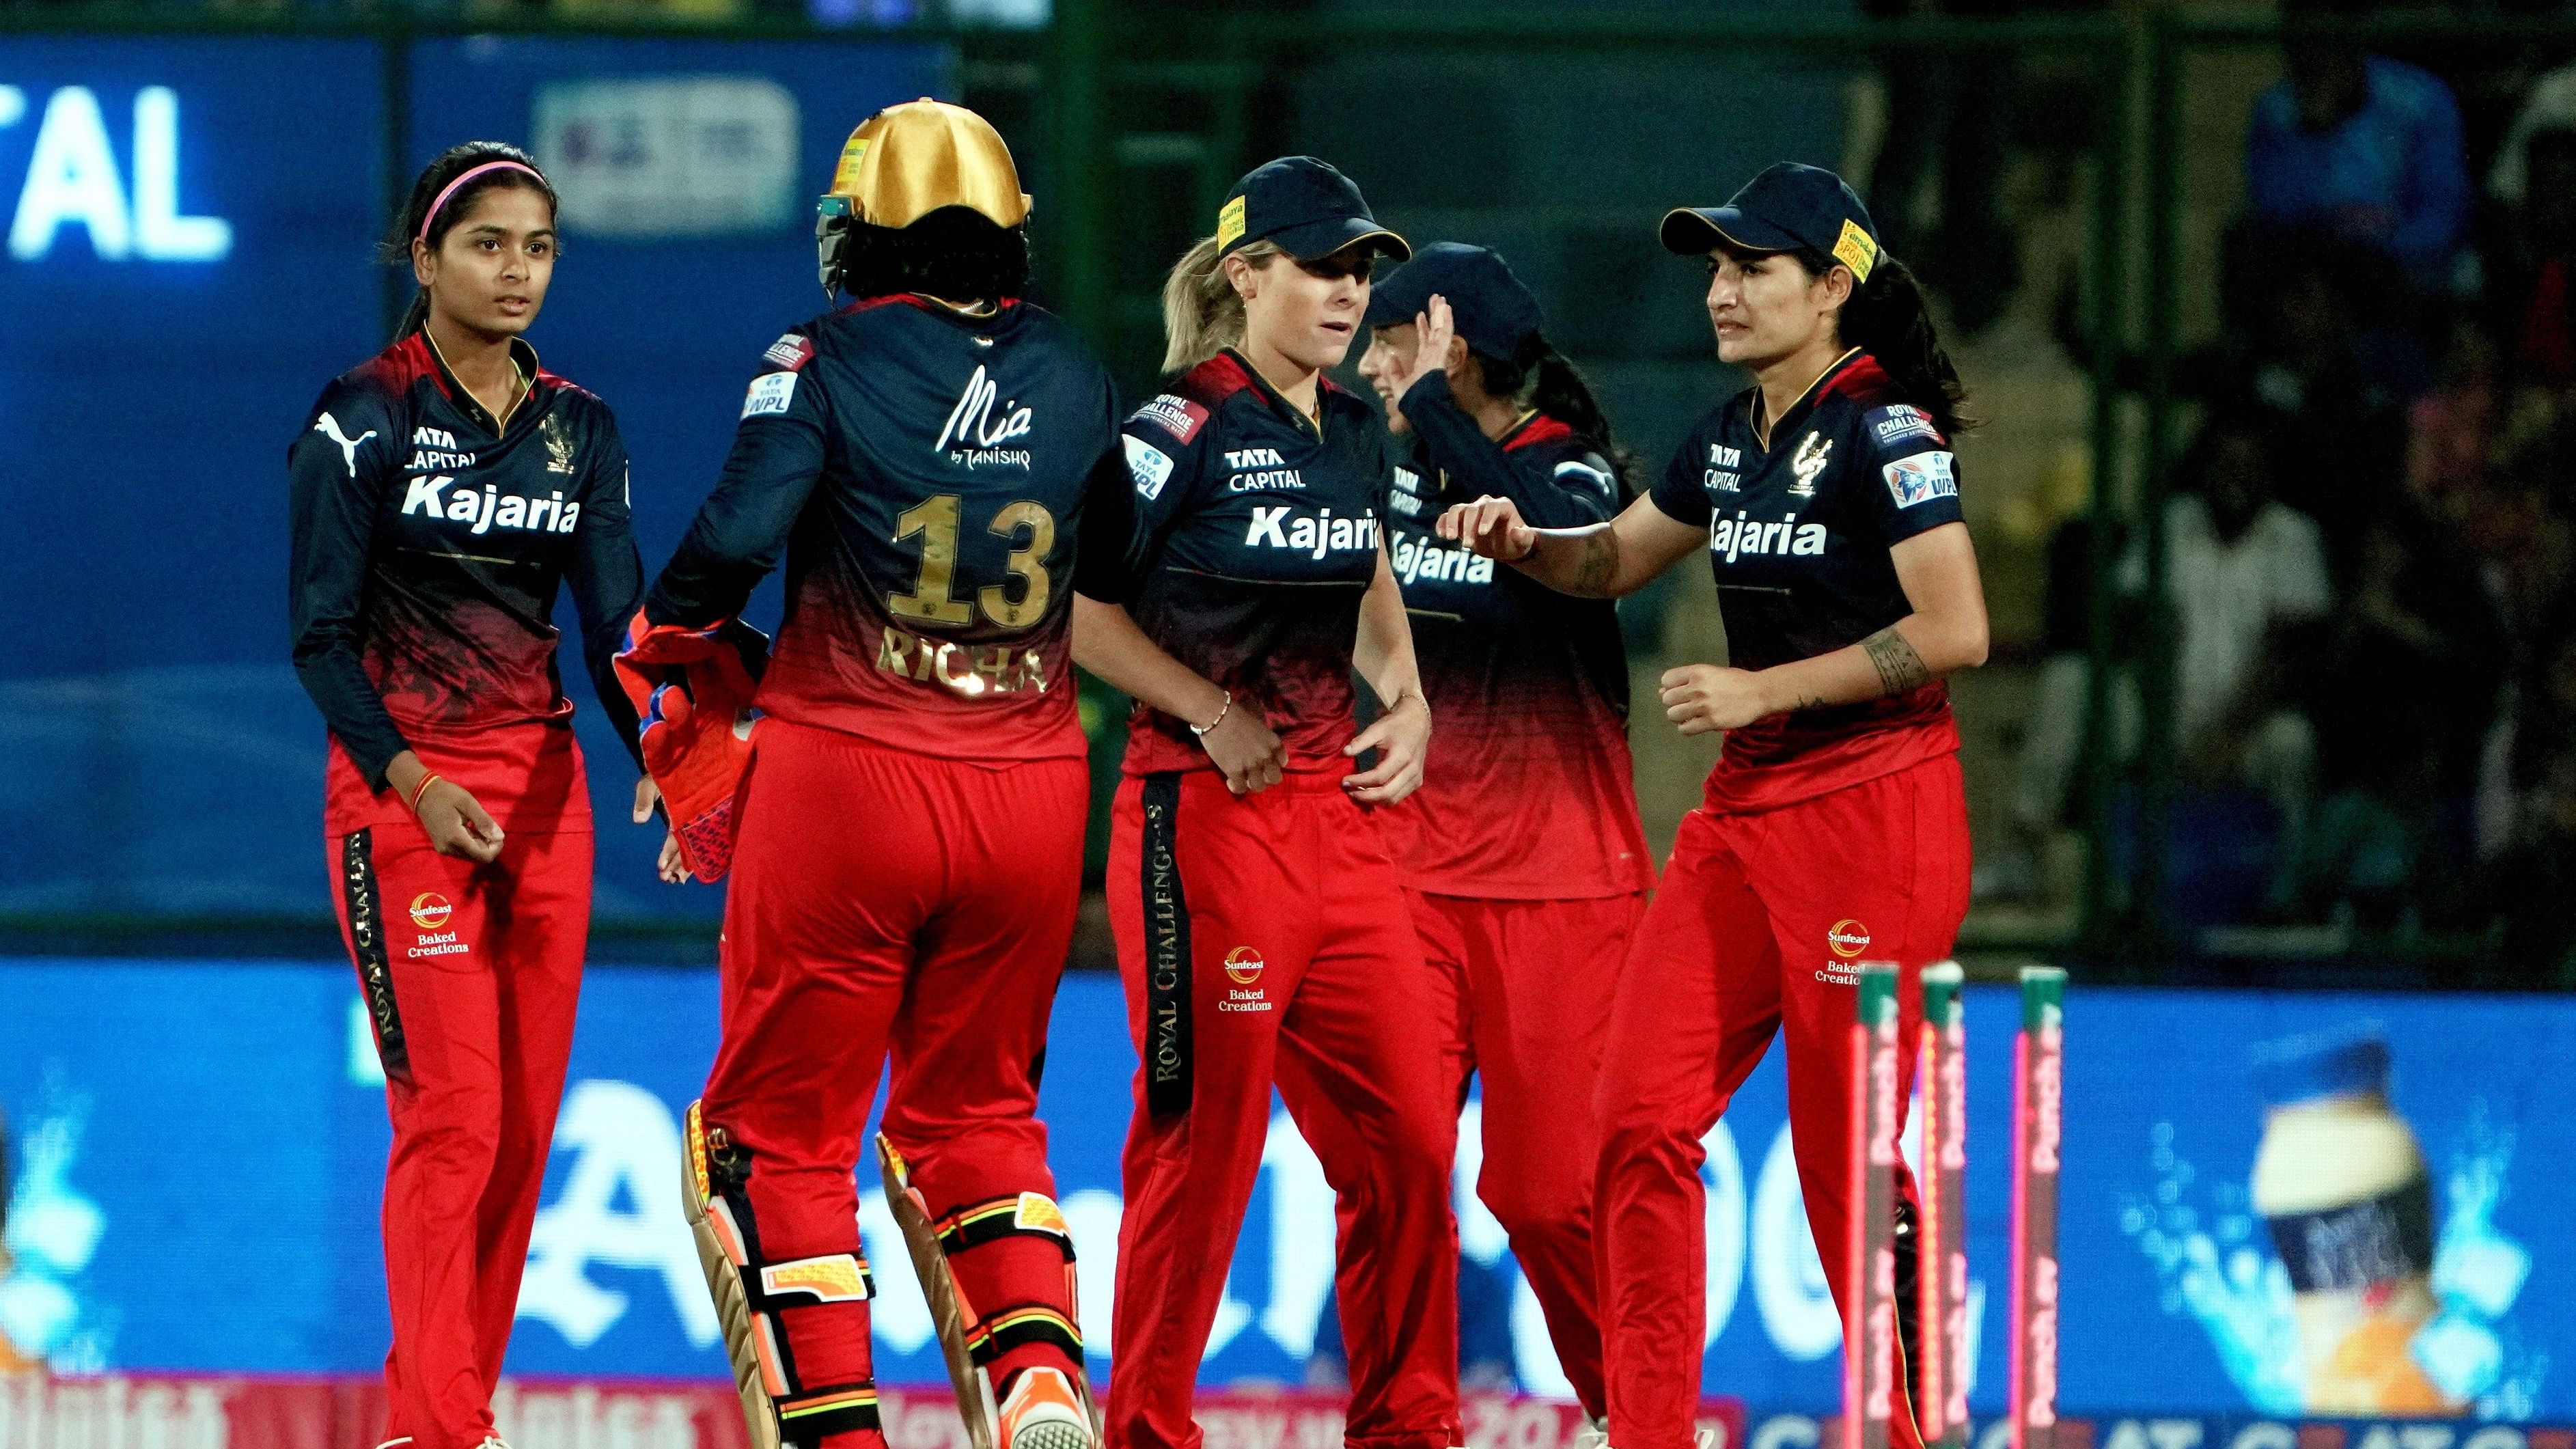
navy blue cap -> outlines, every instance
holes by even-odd
[[[2386,1094],[2390,1057],[2383,1035],[2376,1025],[2265,1042],[2251,1051],[2249,1065],[2267,1105],[2277,1107],[2325,1098],[2365,1094]]]
[[[1401,325],[1426,312],[1430,296],[1442,295],[1452,307],[1456,332],[1474,352],[1509,361],[1527,339],[1541,331],[1543,318],[1538,300],[1514,274],[1499,253],[1455,241],[1427,244],[1413,258],[1374,280],[1364,321],[1371,327]]]
[[[1663,218],[1659,236],[1666,249],[1682,255],[1705,255],[1724,243],[1749,252],[1764,253],[1806,249],[1848,265],[1857,281],[1866,282],[1881,254],[1877,231],[1858,195],[1833,171],[1784,161],[1763,170],[1721,207],[1674,209]]]
[[[1277,159],[1251,171],[1237,182],[1219,212],[1216,231],[1220,257],[1254,241],[1270,240],[1298,261],[1313,261],[1362,241],[1375,240],[1386,254],[1403,261],[1412,251],[1404,239],[1376,222],[1356,184],[1330,164],[1305,155]]]

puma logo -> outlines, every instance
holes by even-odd
[[[369,430],[352,439],[344,436],[332,415],[326,411],[321,414],[312,431],[321,432],[342,449],[351,479],[356,478],[355,461],[357,450],[364,442],[377,436],[375,430]]]

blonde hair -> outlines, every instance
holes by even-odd
[[[1163,369],[1167,374],[1186,371],[1242,341],[1245,325],[1245,305],[1223,269],[1220,240],[1212,234],[1196,243],[1174,264],[1162,291],[1162,309],[1167,340]],[[1261,239],[1247,244],[1234,253],[1258,269],[1285,252],[1275,243]]]

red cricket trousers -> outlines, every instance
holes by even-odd
[[[1107,1437],[1110,1449],[1197,1449],[1202,1436],[1189,1415],[1194,1385],[1266,1141],[1274,1082],[1336,1192],[1341,1231],[1335,1281],[1351,1374],[1348,1443],[1397,1449],[1443,1449],[1461,1442],[1457,1406],[1456,1233],[1447,1198],[1458,1101],[1443,1062],[1437,999],[1391,862],[1367,813],[1340,789],[1340,766],[1238,798],[1213,770],[1129,777],[1115,797],[1108,892],[1140,1064],[1127,1147]]]
[[[1779,1032],[1785,1031],[1790,1127],[1806,1212],[1834,1299],[1848,1311],[1847,1235],[1850,1230],[1851,1037],[1859,960],[1895,961],[1902,969],[1900,1041],[1916,1040],[1919,968],[1947,956],[1967,906],[1971,856],[1958,758],[1948,753],[1878,778],[1764,812],[1688,814],[1626,964],[1613,1007],[1598,1100],[1603,1134],[1597,1207],[1611,1440],[1623,1449],[1690,1449],[1700,1389],[1705,1307],[1701,1141]],[[1897,1449],[1919,1449],[1908,1375],[1900,1371],[1890,1437]],[[1900,1113],[1914,1067],[1901,1052]],[[1915,1188],[1899,1164],[1899,1198],[1911,1205]],[[1914,1239],[1899,1233],[1900,1279]]]
[[[476,1449],[493,1430],[489,1402],[502,1368],[569,1055],[589,917],[594,845],[586,803],[566,810],[550,829],[507,828],[502,856],[489,866],[438,854],[418,823],[377,823],[328,838],[338,915],[373,1023],[393,1128],[382,1214],[392,1332],[387,1437],[425,1449]]]
[[[1560,1363],[1588,1415],[1604,1413],[1593,1201],[1599,1137],[1593,1098],[1616,985],[1644,902],[1641,892],[1592,899],[1516,900],[1437,895],[1407,890],[1407,901],[1438,993],[1454,1092],[1463,1099],[1468,1074],[1482,1074],[1482,1161],[1476,1193],[1508,1233],[1512,1251],[1541,1308]]]
[[[1054,1198],[1045,1127],[1034,1114],[1048,1022],[1075,921],[1087,800],[1087,762],[1077,757],[992,765],[935,758],[772,717],[760,722],[742,788],[722,951],[722,1041],[700,1107],[705,1125],[748,1153],[749,1171],[731,1205],[759,1284],[759,1267],[850,1255],[863,1267],[853,1169],[869,1154],[861,1139],[880,1074],[891,1054],[892,1081],[883,1124],[946,1238],[976,1357],[1001,1393],[1019,1368],[1045,1363],[1078,1377],[1082,1363],[1070,1241],[1054,1213],[1022,1210],[1021,1194]],[[872,1384],[869,1307],[863,1295],[776,1308],[769,1326],[786,1392],[773,1394],[783,1416],[814,1405],[847,1404]],[[826,1427],[799,1437],[831,1448],[884,1442],[875,1427]]]

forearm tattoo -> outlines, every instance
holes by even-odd
[[[1618,556],[1617,542],[1606,529],[1583,536],[1578,546],[1581,551],[1576,561],[1569,591],[1579,596],[1598,597],[1606,595],[1617,574]]]
[[[1930,682],[1932,675],[1917,652],[1895,626],[1891,625],[1865,638],[1861,645],[1876,669],[1885,695],[1895,695],[1910,691]]]

